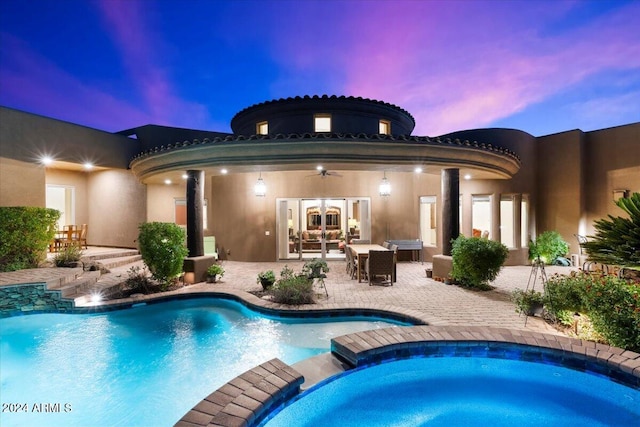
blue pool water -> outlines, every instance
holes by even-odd
[[[613,382],[607,379],[556,366],[522,361],[473,357],[443,357],[439,358],[418,358],[395,361],[347,373],[308,391],[265,423],[265,427],[282,427],[339,426],[343,427],[438,426],[591,426],[640,426],[640,391]]]
[[[128,426],[171,426],[203,398],[239,374],[275,357],[291,364],[329,350],[331,338],[351,332],[391,326],[379,319],[343,321],[349,318],[333,319],[328,323],[320,319],[274,320],[256,313],[235,302],[211,298],[160,303],[124,310],[92,315],[42,314],[0,319],[0,400],[2,404],[1,426]]]

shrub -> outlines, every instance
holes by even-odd
[[[529,245],[529,260],[535,260],[539,257],[546,264],[552,263],[559,257],[564,257],[569,251],[569,245],[557,231],[545,231],[536,238],[535,242],[531,241]]]
[[[132,266],[128,271],[128,277],[125,281],[125,286],[133,293],[145,293],[145,294],[154,292],[155,284],[148,275],[146,270],[138,266]]]
[[[599,333],[612,345],[634,351],[640,352],[640,287],[636,284],[629,283],[614,276],[601,276],[594,278],[591,284],[586,287],[586,303],[588,314],[593,324],[594,329]]]
[[[48,246],[53,239],[57,229],[56,224],[60,216],[60,212],[53,209],[34,207],[0,207],[0,272],[37,267],[40,262],[45,259]]]
[[[178,277],[182,273],[184,259],[188,253],[187,249],[184,245],[185,237],[185,231],[176,224],[158,222],[142,223],[139,228],[140,231],[138,239],[141,255],[144,262],[147,266],[153,277],[164,286],[168,285]]]
[[[75,267],[76,265],[81,259],[83,253],[81,247],[77,245],[68,245],[58,252],[54,258],[54,264],[58,267]]]
[[[608,219],[602,219],[594,222],[596,233],[589,242],[582,245],[588,254],[589,260],[609,265],[617,265],[627,267],[640,267],[640,193],[634,193],[628,198],[621,198],[615,204],[628,214],[630,218],[614,217],[610,215]]]
[[[461,235],[453,242],[452,250],[453,266],[451,277],[463,286],[481,289],[489,289],[488,282],[495,280],[500,270],[508,255],[508,248],[501,243],[486,239],[474,237],[468,238]]]
[[[314,302],[313,279],[308,278],[304,273],[296,275],[292,269],[285,265],[280,273],[280,279],[271,287],[270,292],[273,297],[274,302],[293,305],[310,304]]]
[[[567,314],[562,311],[578,312],[586,314],[591,320],[594,330],[603,337],[609,344],[634,351],[640,351],[640,288],[637,284],[629,283],[614,276],[596,276],[585,273],[579,273],[568,276],[553,276],[546,284],[548,310],[556,319],[560,319]]]
[[[303,275],[291,276],[282,277],[271,289],[274,302],[293,305],[308,304],[312,304],[314,301],[313,280]]]

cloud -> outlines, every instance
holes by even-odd
[[[283,79],[308,75],[317,69],[342,76],[341,81],[327,82],[337,94],[361,96],[392,102],[412,113],[416,119],[415,134],[436,135],[467,128],[482,127],[515,114],[580,84],[590,77],[611,69],[637,69],[640,65],[640,34],[637,30],[637,18],[640,14],[640,4],[636,2],[606,13],[597,14],[584,21],[574,20],[575,8],[581,6],[581,2],[359,2],[337,3],[343,10],[330,16],[333,21],[327,20],[317,4],[313,3],[298,11],[297,15],[318,16],[299,37],[281,36],[274,41],[284,68],[289,68]],[[320,31],[328,21],[332,28]]]

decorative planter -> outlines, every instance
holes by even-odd
[[[541,315],[543,312],[543,304],[541,303],[532,303],[526,311],[526,315],[528,316],[532,316]]]

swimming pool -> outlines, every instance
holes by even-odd
[[[640,426],[640,391],[618,384],[607,379],[558,366],[516,360],[476,357],[423,357],[392,361],[345,373],[309,390],[261,425],[268,427],[306,427],[334,425],[356,427],[484,425],[499,426],[580,425],[599,426]]]
[[[330,338],[352,332],[380,328],[399,323],[375,318],[274,319],[257,313],[236,302],[212,297],[161,303],[98,314],[43,314],[0,319],[0,397],[3,410],[0,414],[0,425],[5,426],[37,425],[58,426],[154,426],[173,425],[187,411],[211,392],[249,368],[275,357],[289,364],[328,351]]]

